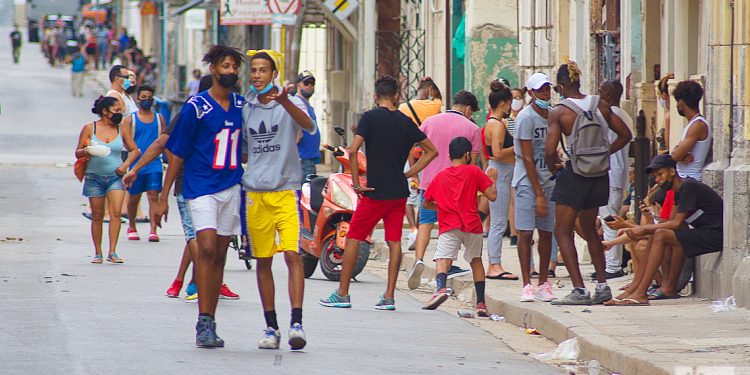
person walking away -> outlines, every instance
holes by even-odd
[[[241,203],[240,182],[243,174],[240,145],[242,141],[242,109],[245,98],[230,91],[238,79],[238,73],[244,57],[237,49],[226,46],[213,45],[202,60],[209,65],[215,84],[208,90],[190,98],[179,114],[180,118],[165,147],[173,154],[166,173],[166,181],[172,182],[184,165],[183,195],[188,202],[194,226],[198,248],[197,254],[193,258],[199,295],[199,314],[196,326],[196,346],[203,348],[224,347],[224,340],[217,335],[215,316],[228,246],[232,235],[239,235],[241,231],[239,214]],[[172,184],[166,183],[163,187],[155,213],[157,227],[168,212],[168,198]]]
[[[434,176],[442,170],[451,166],[449,154],[449,145],[453,138],[462,136],[470,140],[473,146],[472,161],[477,162],[481,148],[481,134],[479,128],[470,120],[474,112],[479,110],[477,99],[471,92],[461,90],[454,97],[452,108],[444,113],[432,116],[423,123],[421,129],[435,146],[439,156],[424,168],[420,182],[420,190],[422,198]],[[408,287],[413,290],[419,287],[424,266],[423,258],[427,248],[434,225],[437,221],[437,211],[428,209],[421,205],[419,211],[419,226],[415,250],[415,262],[408,275],[407,282]],[[449,272],[449,276],[455,276],[461,273]],[[462,274],[468,272],[461,269]]]
[[[555,206],[551,198],[555,184],[544,160],[544,148],[548,131],[547,118],[550,105],[551,83],[545,74],[538,72],[529,77],[526,84],[528,92],[533,99],[532,103],[521,111],[515,121],[514,151],[516,160],[512,183],[515,191],[515,221],[518,238],[517,250],[522,274],[523,287],[520,297],[520,302],[532,302],[536,300],[548,302],[556,299],[548,279],[548,268],[550,263]],[[537,247],[539,255],[539,277],[537,287],[531,284],[531,268],[533,231],[537,229],[539,240]]]
[[[120,220],[116,215],[124,197],[124,193],[121,179],[130,164],[140,153],[133,139],[125,134],[121,134],[119,126],[122,120],[122,107],[116,99],[109,97],[100,97],[95,101],[92,112],[100,117],[98,120],[84,125],[81,131],[75,153],[77,159],[89,157],[86,167],[84,178],[83,195],[89,198],[89,203],[92,211],[91,232],[96,254],[90,263],[101,264],[103,259],[101,245],[104,214],[105,196],[110,206],[109,235],[109,249],[107,260],[112,263],[124,263],[116,252],[120,229]],[[92,147],[101,148],[107,148],[112,151],[105,155],[92,155]],[[131,150],[129,158],[123,163],[120,158],[120,152],[124,147]]]
[[[12,55],[14,64],[20,64],[20,57],[22,42],[22,34],[20,33],[18,25],[14,25],[14,30],[10,34],[10,41],[12,49]]]
[[[490,168],[496,171],[497,199],[489,201],[490,219],[488,238],[489,265],[486,278],[502,280],[518,280],[518,277],[507,271],[503,268],[501,260],[502,248],[502,238],[507,226],[510,201],[510,189],[513,173],[515,159],[513,145],[513,138],[504,120],[509,118],[512,102],[512,91],[500,81],[495,79],[490,85],[490,93],[488,99],[490,111],[490,116],[486,126],[482,129],[483,151],[487,160],[486,170],[489,175]]]
[[[477,194],[481,193],[491,202],[495,201],[497,194],[495,182],[498,178],[498,170],[492,167],[488,168],[487,175],[478,167],[472,163],[472,144],[466,137],[457,137],[448,145],[452,166],[443,170],[434,177],[424,196],[424,204],[438,211],[439,229],[438,245],[432,260],[436,262],[436,291],[422,309],[434,310],[448,298],[448,292],[446,287],[447,273],[453,261],[457,260],[458,253],[462,244],[465,248],[464,258],[471,266],[476,295],[476,310],[479,317],[487,317],[488,313],[485,301],[485,271],[482,263],[483,227],[478,213]]]
[[[200,93],[199,86],[200,86],[201,74],[202,74],[200,69],[196,69],[193,71],[193,75],[191,79],[186,85],[187,96],[191,96],[196,95],[199,91]]]
[[[399,110],[412,120],[417,126],[421,127],[422,123],[428,118],[442,112],[442,97],[441,92],[432,78],[428,77],[423,77],[420,81],[417,92],[416,97],[400,105]],[[410,229],[407,239],[407,250],[414,250],[416,244],[418,228],[418,207],[420,206],[419,191],[419,175],[411,178],[409,182],[410,194],[407,200],[406,213],[407,219]],[[415,147],[404,168],[404,172],[408,171],[418,158],[417,156],[421,153],[421,149]]]
[[[150,231],[148,237],[148,242],[159,242],[159,238],[156,232],[156,227],[154,211],[158,200],[159,193],[162,189],[162,167],[160,159],[156,159],[142,168],[140,178],[133,185],[128,187],[128,198],[127,207],[129,226],[127,230],[128,240],[140,240],[136,227],[136,215],[142,194],[146,192],[149,205]],[[161,115],[155,113],[152,108],[154,103],[154,87],[145,85],[138,87],[137,93],[139,110],[125,119],[123,129],[132,133],[137,146],[144,151],[156,140],[163,129],[163,125],[165,121]]]
[[[683,81],[677,84],[672,94],[677,104],[677,112],[689,122],[684,126],[681,136],[681,140],[671,153],[671,157],[677,162],[677,173],[683,178],[692,178],[698,181],[702,181],[702,174],[712,142],[712,131],[705,118],[701,115],[699,105],[703,95],[703,89],[699,83],[692,81]]]
[[[608,163],[609,157],[627,145],[632,137],[625,123],[616,115],[612,115],[609,103],[600,100],[598,96],[585,95],[580,92],[581,73],[577,64],[572,61],[559,67],[556,91],[567,99],[550,111],[548,135],[545,150],[545,159],[550,171],[557,177],[552,199],[555,203],[555,236],[575,290],[566,296],[552,303],[563,305],[581,305],[600,304],[612,298],[611,291],[604,276],[605,264],[602,242],[596,228],[598,208],[607,204],[609,191]],[[587,242],[596,273],[597,282],[593,298],[586,288],[579,269],[573,231],[577,219],[580,224],[581,234]],[[565,150],[572,159],[562,164],[557,149],[564,134],[566,146]],[[611,144],[607,138],[609,128],[617,134],[617,138]],[[585,149],[606,150],[595,154],[585,154]],[[585,132],[586,136],[576,136],[573,129],[577,130]],[[582,111],[595,111],[590,119]],[[584,150],[579,150],[576,145],[579,140]]]
[[[181,169],[172,181],[164,181],[165,186],[174,184],[174,193],[177,203],[186,243],[176,277],[165,293],[166,297],[175,298],[179,297],[187,270],[193,258],[198,256],[198,248],[191,214],[183,195],[182,190],[183,171]],[[141,156],[132,168],[123,177],[122,182],[125,187],[130,187],[137,178],[140,170],[161,156],[164,151],[169,159],[173,156],[168,150],[165,152],[165,146],[179,119],[179,112],[158,138],[148,148]],[[198,294],[195,282],[195,267],[193,267],[192,278],[186,289],[186,295],[185,302],[198,302]],[[230,290],[226,284],[222,283],[219,295],[220,299],[236,300],[241,297]],[[212,84],[212,76],[208,75],[201,78],[200,92],[208,90]]]
[[[101,61],[101,69],[106,69],[107,61],[107,50],[109,46],[109,30],[101,24],[96,32],[96,49],[97,57],[98,61]]]
[[[84,56],[81,52],[77,52],[72,56],[71,65],[71,88],[72,96],[77,97],[83,97],[83,86],[86,69],[86,60]]]
[[[314,108],[310,104],[309,100],[315,92],[316,79],[310,71],[306,70],[298,75],[297,88],[297,97],[300,98],[305,105],[307,114],[312,120],[315,126],[315,131],[311,133],[305,130],[301,130],[298,137],[297,144],[298,152],[301,165],[302,175],[301,183],[304,183],[308,175],[317,175],[317,170],[316,166],[321,160],[320,146],[321,138],[317,123],[317,119]]]
[[[414,176],[437,157],[438,153],[431,141],[427,137],[410,119],[396,108],[399,96],[399,87],[395,77],[383,76],[375,82],[375,100],[378,107],[364,113],[357,126],[357,133],[349,149],[353,187],[361,196],[352,219],[346,241],[339,288],[320,300],[321,305],[329,307],[350,308],[351,304],[349,292],[350,281],[361,242],[366,240],[378,222],[382,219],[384,224],[386,241],[389,248],[389,258],[386,290],[374,308],[381,310],[395,310],[394,294],[401,261],[401,240],[406,201],[409,191],[407,179]],[[367,186],[360,186],[356,155],[364,143],[368,167],[367,174]],[[403,167],[409,154],[415,143],[424,149],[424,155],[404,174]],[[471,107],[464,111],[471,114]]]
[[[301,180],[301,169],[297,141],[299,131],[305,130],[313,134],[317,131],[315,122],[309,117],[304,100],[288,94],[293,85],[283,88],[273,85],[279,74],[278,68],[283,65],[281,53],[269,50],[251,51],[246,52],[250,58],[250,78],[252,86],[246,95],[247,101],[243,110],[243,153],[246,157],[248,167],[242,179],[242,185],[246,192],[245,223],[257,263],[256,275],[266,326],[258,347],[262,349],[279,349],[280,336],[275,307],[275,288],[272,267],[274,254],[282,253],[288,269],[289,298],[291,307],[291,320],[288,333],[288,342],[292,350],[304,349],[307,342],[302,323],[302,310],[305,280],[302,259],[299,253],[300,219],[299,203]]]
[[[609,199],[607,205],[599,207],[599,215],[605,241],[611,241],[617,238],[617,230],[610,228],[606,223],[605,219],[609,217],[615,217],[620,215],[628,186],[629,166],[629,144],[610,156],[610,168],[608,173],[609,181]],[[632,138],[633,135],[633,123],[631,117],[620,106],[620,102],[623,91],[623,87],[619,80],[603,82],[599,89],[600,99],[610,104],[612,113],[624,122]],[[605,280],[625,276],[622,267],[623,245],[617,245],[605,251]],[[618,135],[610,129],[608,133],[609,142],[614,142]],[[590,276],[596,280],[596,271]]]

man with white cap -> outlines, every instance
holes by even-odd
[[[547,302],[555,299],[551,285],[547,280],[551,254],[551,246],[555,206],[551,198],[555,183],[543,157],[547,134],[547,118],[550,107],[551,83],[545,74],[537,72],[529,76],[526,85],[533,102],[519,113],[515,121],[514,150],[516,160],[512,183],[515,190],[515,223],[518,234],[518,242],[517,249],[522,272],[523,288],[520,299],[521,302],[532,302],[536,299]],[[538,250],[540,259],[539,281],[536,287],[530,283],[530,265],[532,238],[534,229],[538,230],[539,238]]]

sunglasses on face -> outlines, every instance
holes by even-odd
[[[315,86],[316,84],[317,83],[313,80],[310,80],[303,82],[303,85],[308,86]]]

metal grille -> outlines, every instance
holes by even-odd
[[[600,69],[599,76],[601,82],[620,79],[620,37],[618,32],[602,32],[598,35],[599,43],[601,50]]]
[[[377,48],[378,54],[375,73],[379,72],[391,75],[397,79],[400,86],[402,98],[413,98],[416,94],[420,79],[425,73],[425,30],[403,30],[401,31],[377,31]]]

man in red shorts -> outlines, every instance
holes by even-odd
[[[413,177],[437,156],[437,151],[431,142],[407,116],[397,110],[399,95],[398,83],[393,77],[384,76],[376,81],[375,88],[377,108],[364,113],[358,124],[355,137],[349,149],[350,155],[356,155],[363,144],[365,144],[368,169],[367,174],[367,186],[360,186],[356,157],[351,157],[353,187],[361,196],[351,222],[344,253],[343,267],[341,272],[339,289],[333,292],[327,297],[320,300],[321,305],[328,307],[351,308],[349,285],[361,242],[367,239],[377,223],[382,219],[384,223],[385,237],[390,253],[386,291],[374,308],[381,310],[395,310],[394,294],[401,261],[401,240],[406,201],[409,194],[407,179]],[[403,167],[414,144],[419,144],[424,151],[422,157],[404,174]]]

